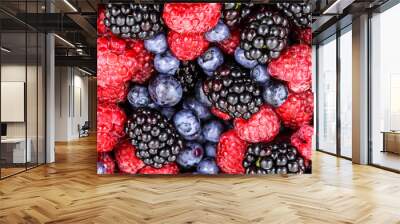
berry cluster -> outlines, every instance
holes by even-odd
[[[174,174],[183,173],[206,174],[290,174],[311,172],[311,150],[313,130],[313,94],[311,90],[311,21],[310,8],[307,4],[281,3],[274,5],[258,5],[250,3],[201,3],[129,4],[110,3],[99,7],[98,24],[98,123],[97,128],[98,174],[124,173],[129,174]]]

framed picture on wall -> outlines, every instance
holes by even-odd
[[[98,68],[97,150],[98,154],[97,169],[98,174],[204,174],[208,175],[227,174],[294,174],[311,173],[312,166],[311,153],[313,130],[313,107],[311,51],[311,6],[305,3],[256,4],[252,3],[176,3],[155,4],[114,3],[99,5],[97,50]]]

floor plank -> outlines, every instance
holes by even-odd
[[[321,153],[314,154],[313,175],[285,177],[275,176],[259,177],[231,176],[213,177],[150,177],[115,176],[97,176],[95,164],[96,160],[95,145],[95,138],[86,138],[79,141],[57,144],[56,163],[40,167],[0,181],[0,223],[175,223],[346,223],[400,223],[400,175],[368,166],[353,165],[351,162]]]

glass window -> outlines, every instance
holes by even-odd
[[[372,61],[371,88],[371,109],[370,113],[372,125],[370,125],[371,129],[372,151],[372,163],[378,165],[397,170],[400,170],[400,101],[398,97],[400,94],[400,66],[398,54],[400,51],[400,45],[398,41],[400,38],[400,33],[393,27],[398,27],[398,21],[400,21],[400,4],[380,14],[374,15],[371,20],[372,30],[372,42],[371,57]]]
[[[340,99],[340,140],[341,144],[340,151],[342,156],[350,158],[352,157],[352,37],[351,26],[350,29],[341,35],[340,40]]]
[[[337,74],[336,69],[336,38],[333,37],[325,43],[319,46],[318,51],[318,98],[317,96],[318,104],[318,111],[317,109],[318,117],[318,149],[332,153],[336,153],[336,138],[337,140],[336,133],[336,78]]]

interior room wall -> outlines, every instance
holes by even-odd
[[[88,77],[83,74],[82,72],[75,68],[71,67],[57,67],[55,72],[56,76],[55,106],[55,120],[56,125],[55,140],[58,141],[70,141],[79,138],[78,125],[82,125],[89,120],[89,96]]]

